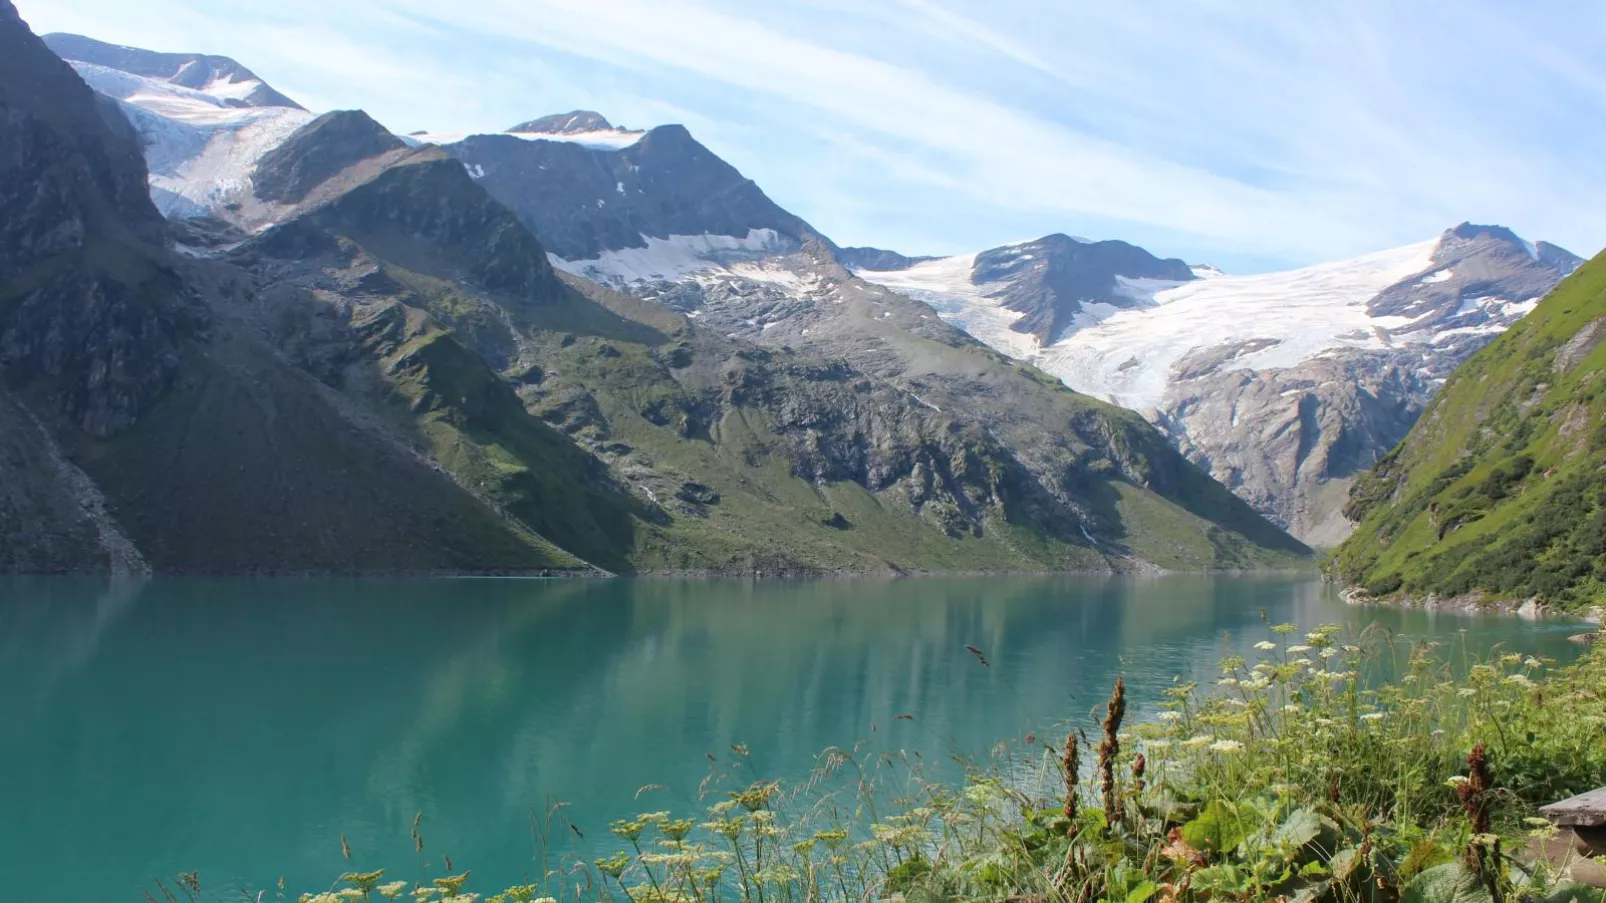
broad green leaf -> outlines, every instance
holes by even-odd
[[[1144,881],[1128,893],[1125,898],[1125,903],[1145,903],[1160,889],[1154,881]]]
[[[1302,853],[1310,854],[1319,849],[1331,850],[1337,841],[1337,826],[1309,808],[1301,808],[1289,814],[1272,834],[1271,842],[1291,859],[1303,859]]]
[[[1428,869],[1420,874],[1407,885],[1401,897],[1401,903],[1493,903],[1493,898],[1479,877],[1457,862],[1451,862]]]
[[[1226,852],[1237,848],[1249,834],[1249,828],[1236,806],[1219,800],[1212,800],[1197,817],[1182,827],[1182,835],[1188,845],[1198,849],[1206,849],[1218,852]]]
[[[1606,903],[1606,889],[1595,888],[1570,882],[1565,882],[1558,885],[1548,894],[1543,899],[1545,903]]]

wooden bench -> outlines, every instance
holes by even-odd
[[[1606,887],[1606,868],[1601,865],[1606,859],[1606,786],[1541,808],[1540,813],[1562,830],[1556,839],[1543,845],[1542,856],[1555,863],[1570,862],[1569,875],[1575,880],[1598,887]]]

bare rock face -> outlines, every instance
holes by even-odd
[[[1168,396],[1169,405],[1160,424],[1185,454],[1257,509],[1312,546],[1325,547],[1341,541],[1351,527],[1341,514],[1354,475],[1371,466],[1378,456],[1403,438],[1420,414],[1435,385],[1407,362],[1371,355],[1348,353],[1314,359],[1286,369],[1264,371],[1197,369],[1180,373]]]
[[[177,363],[181,338],[195,328],[195,314],[166,255],[166,225],[147,196],[145,164],[128,124],[114,108],[98,100],[77,75],[30,32],[9,2],[0,4],[0,212],[0,316],[0,370],[12,388],[29,393],[45,414],[61,414],[91,436],[105,436],[127,427],[164,391]]]
[[[589,259],[609,250],[647,247],[648,238],[665,239],[673,235],[747,236],[754,230],[770,230],[793,244],[818,236],[804,221],[776,205],[756,185],[695,140],[683,126],[669,125],[652,129],[628,146],[606,151],[569,141],[531,141],[509,135],[477,135],[446,147],[492,195],[512,209],[554,255],[567,260]],[[542,132],[555,128],[547,119]]]
[[[1383,348],[1332,350],[1285,368],[1244,368],[1236,359],[1277,344],[1278,339],[1196,349],[1172,367],[1164,404],[1156,418],[1185,454],[1262,512],[1311,545],[1323,547],[1340,543],[1354,526],[1341,514],[1354,479],[1405,438],[1433,395],[1455,368],[1512,324],[1583,261],[1552,244],[1529,244],[1503,227],[1462,224],[1442,234],[1428,269],[1395,283],[1364,302],[1370,314],[1396,326],[1385,331]]]
[[[1088,304],[1103,304],[1119,308],[1141,306],[1145,300],[1124,289],[1123,279],[1155,279],[1178,282],[1194,280],[1194,273],[1179,259],[1161,259],[1139,247],[1120,241],[1089,241],[1056,233],[1033,242],[986,251],[977,256],[970,281],[979,286],[998,285],[995,294],[1004,308],[1023,314],[1010,328],[1036,337],[1041,344],[1049,345],[1074,326]]]
[[[569,135],[608,131],[613,131],[614,127],[605,117],[594,111],[577,110],[567,113],[549,115],[521,123],[507,130],[510,133]]]
[[[405,147],[404,143],[361,111],[337,111],[322,115],[301,128],[282,144],[265,154],[258,164],[252,181],[256,196],[266,202],[297,203],[303,200],[313,188],[358,162]]]

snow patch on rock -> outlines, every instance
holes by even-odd
[[[642,236],[647,247],[611,250],[591,259],[571,261],[549,255],[554,266],[566,272],[602,283],[621,287],[636,283],[678,280],[695,273],[733,269],[739,264],[749,264],[741,268],[741,276],[762,281],[780,281],[793,276],[780,270],[754,265],[747,259],[754,255],[778,252],[782,247],[782,238],[773,229],[752,229],[746,237],[719,235],[672,235],[665,238]]]

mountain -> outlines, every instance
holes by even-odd
[[[169,227],[152,204],[137,138],[116,104],[102,100],[28,29],[8,0],[0,0],[0,147],[0,446],[0,569],[11,571],[206,571],[523,570],[584,567],[470,492],[408,445],[403,431],[349,406],[308,375],[287,365],[240,317],[254,308],[251,281],[232,268],[172,253]]]
[[[1568,608],[1606,601],[1606,307],[1606,254],[1582,266],[1526,316],[1457,369],[1404,441],[1356,483],[1346,514],[1361,523],[1329,564],[1335,575],[1375,596],[1396,595],[1538,600]]]
[[[1117,242],[1090,243],[1062,236],[889,271],[863,271],[862,276],[929,303],[946,319],[1013,357],[1032,362],[1076,389],[1143,413],[1161,427],[1182,452],[1270,518],[1313,545],[1332,545],[1351,527],[1340,513],[1351,481],[1403,437],[1443,379],[1466,357],[1533,308],[1540,298],[1582,261],[1552,244],[1529,244],[1503,227],[1462,224],[1427,242],[1351,260],[1261,276],[1229,277],[1210,267],[1189,267]]]
[[[946,316],[990,344],[1015,347],[1052,345],[1063,335],[1116,309],[1132,308],[1148,303],[1143,280],[1186,282],[1196,277],[1186,263],[1176,259],[1161,260],[1143,249],[1121,241],[1094,241],[1057,234],[1034,241],[955,258],[915,261],[905,268],[869,267],[868,279],[930,302]],[[1024,336],[1020,342],[995,334],[1005,328]]]
[[[1252,543],[1299,555],[1299,546],[1278,537],[1228,494],[1182,460],[1141,419],[1076,394],[986,348],[910,299],[860,279],[842,265],[843,252],[807,223],[774,203],[760,188],[677,126],[662,126],[622,141],[547,140],[527,135],[472,136],[443,144],[475,181],[515,212],[545,243],[558,269],[660,304],[715,332],[777,351],[841,361],[852,370],[893,384],[936,412],[968,421],[1012,451],[1048,497],[1074,514],[1085,543],[1103,552],[1184,567],[1190,562],[1227,560],[1203,536],[1252,535]],[[1180,515],[1189,526],[1179,532],[1170,521]]]
[[[546,141],[538,134],[477,135],[444,145],[487,190],[512,209],[538,235],[551,253],[567,261],[597,261],[564,267],[578,275],[618,284],[628,274],[672,278],[706,252],[766,252],[821,239],[805,222],[776,205],[751,181],[697,142],[684,127],[671,125],[627,135],[629,142],[615,146],[588,141],[596,132],[553,134]],[[693,246],[683,247],[681,236],[692,237]],[[703,236],[721,236],[710,244]]]
[[[909,257],[890,250],[867,247],[838,248],[837,255],[838,261],[844,266],[853,270],[905,270],[918,264],[941,259],[936,257]]]
[[[296,103],[270,86],[248,69],[228,57],[179,53],[162,53],[106,43],[75,34],[55,33],[43,36],[44,43],[61,58],[130,73],[210,96],[232,106],[245,107],[279,107],[302,109]]]
[[[508,129],[509,133],[527,134],[568,135],[621,131],[617,129],[602,115],[593,111],[576,110],[565,114],[553,114],[525,122]]]
[[[69,61],[77,74],[101,95],[112,98],[136,131],[149,168],[152,198],[164,216],[195,217],[226,209],[252,197],[250,180],[260,158],[316,117],[297,106],[255,106],[174,83],[161,78],[146,76],[91,62]]]
[[[190,160],[173,170],[182,194],[151,178],[154,196],[191,202],[167,204],[182,264],[195,270],[213,317],[315,388],[339,412],[387,436],[534,547],[613,571],[872,572],[1289,566],[1307,552],[1184,460],[1141,418],[1082,397],[976,343],[916,303],[856,279],[835,260],[835,246],[674,125],[636,133],[576,114],[525,123],[508,135],[393,137],[361,112],[269,111],[282,136],[200,106],[204,101],[147,78],[116,96],[155,160]],[[141,77],[76,65],[97,87]],[[776,306],[765,330],[749,304],[771,289]],[[309,455],[296,472],[319,473],[323,466]],[[154,533],[171,511],[139,521]],[[488,546],[475,563],[508,554]],[[198,119],[213,130],[191,140]]]

